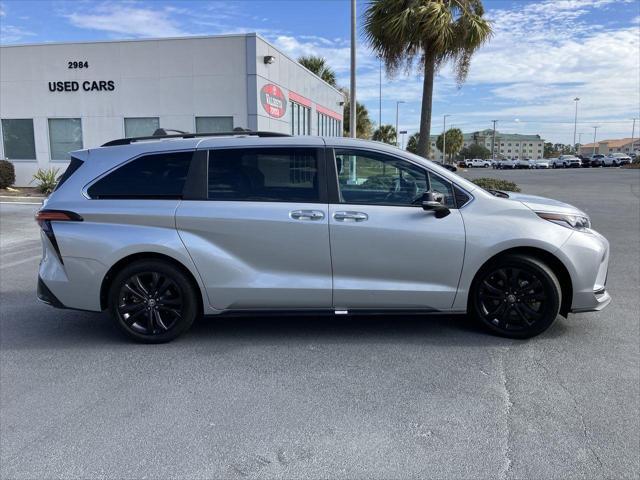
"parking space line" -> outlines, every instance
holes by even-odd
[[[0,269],[4,269],[16,266],[25,263],[41,258],[41,255],[36,255],[38,256],[34,256],[15,261],[14,262],[4,263],[0,265]]]

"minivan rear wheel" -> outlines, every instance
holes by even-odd
[[[538,335],[550,327],[557,317],[561,304],[561,289],[558,279],[548,266],[535,258],[523,255],[505,255],[492,262],[480,271],[473,283],[470,300],[470,311],[487,328],[498,335],[510,338],[528,338]]]
[[[198,312],[196,295],[190,281],[180,269],[167,262],[153,259],[137,261],[121,270],[114,278],[109,291],[109,308],[113,320],[124,333],[137,341],[145,343],[161,343],[171,341],[189,329],[193,323]]]

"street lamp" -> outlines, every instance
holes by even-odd
[[[357,27],[356,22],[356,0],[351,0],[351,33],[350,60],[350,134],[351,138],[356,138],[357,134],[356,129],[357,122],[356,119],[357,113],[356,90],[356,31]]]
[[[446,121],[447,117],[451,116],[451,114],[446,114],[444,115],[443,116],[443,148],[442,153],[443,159],[443,163],[446,163]]]
[[[582,144],[581,141],[581,136],[585,133],[583,132],[578,132],[578,142],[577,144],[578,148],[577,149],[579,154],[581,152],[579,151]]]
[[[492,160],[496,161],[495,160],[495,150],[496,130],[496,122],[497,124],[498,120],[492,120],[493,124],[493,129],[492,148]]]
[[[402,104],[406,102],[404,101],[396,101],[396,129],[395,127],[396,135],[396,146],[399,146],[399,140],[398,142],[399,134],[398,136],[399,120],[399,104]]]
[[[593,150],[592,155],[595,155],[596,151],[596,139],[597,129],[600,127],[598,126],[593,126],[594,131],[593,146]]]
[[[578,103],[580,99],[577,96],[575,99],[574,97],[575,107],[574,127],[573,141],[573,145],[574,151],[575,153],[576,137],[577,125],[577,121]]]

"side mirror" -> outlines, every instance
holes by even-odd
[[[443,218],[450,214],[450,209],[441,203],[444,199],[443,195],[436,192],[427,191],[423,194],[422,201],[422,206],[423,210],[428,211],[435,211],[435,218]]]

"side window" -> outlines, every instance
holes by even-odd
[[[317,150],[309,148],[248,148],[246,149],[223,149],[210,151],[208,177],[208,198],[212,200],[229,201],[299,202],[320,202]]]
[[[152,154],[144,155],[125,164],[92,185],[87,192],[92,199],[105,199],[109,198],[118,199],[181,198],[193,153],[192,151]]]
[[[446,206],[450,208],[456,208],[456,203],[452,185],[449,181],[429,171],[430,188],[432,192],[436,193],[440,193],[443,197],[442,203]]]
[[[389,205],[405,206],[418,205],[423,195],[428,190],[428,180],[426,170],[404,160],[383,154],[353,150],[335,150],[335,157],[341,203],[354,204]]]

